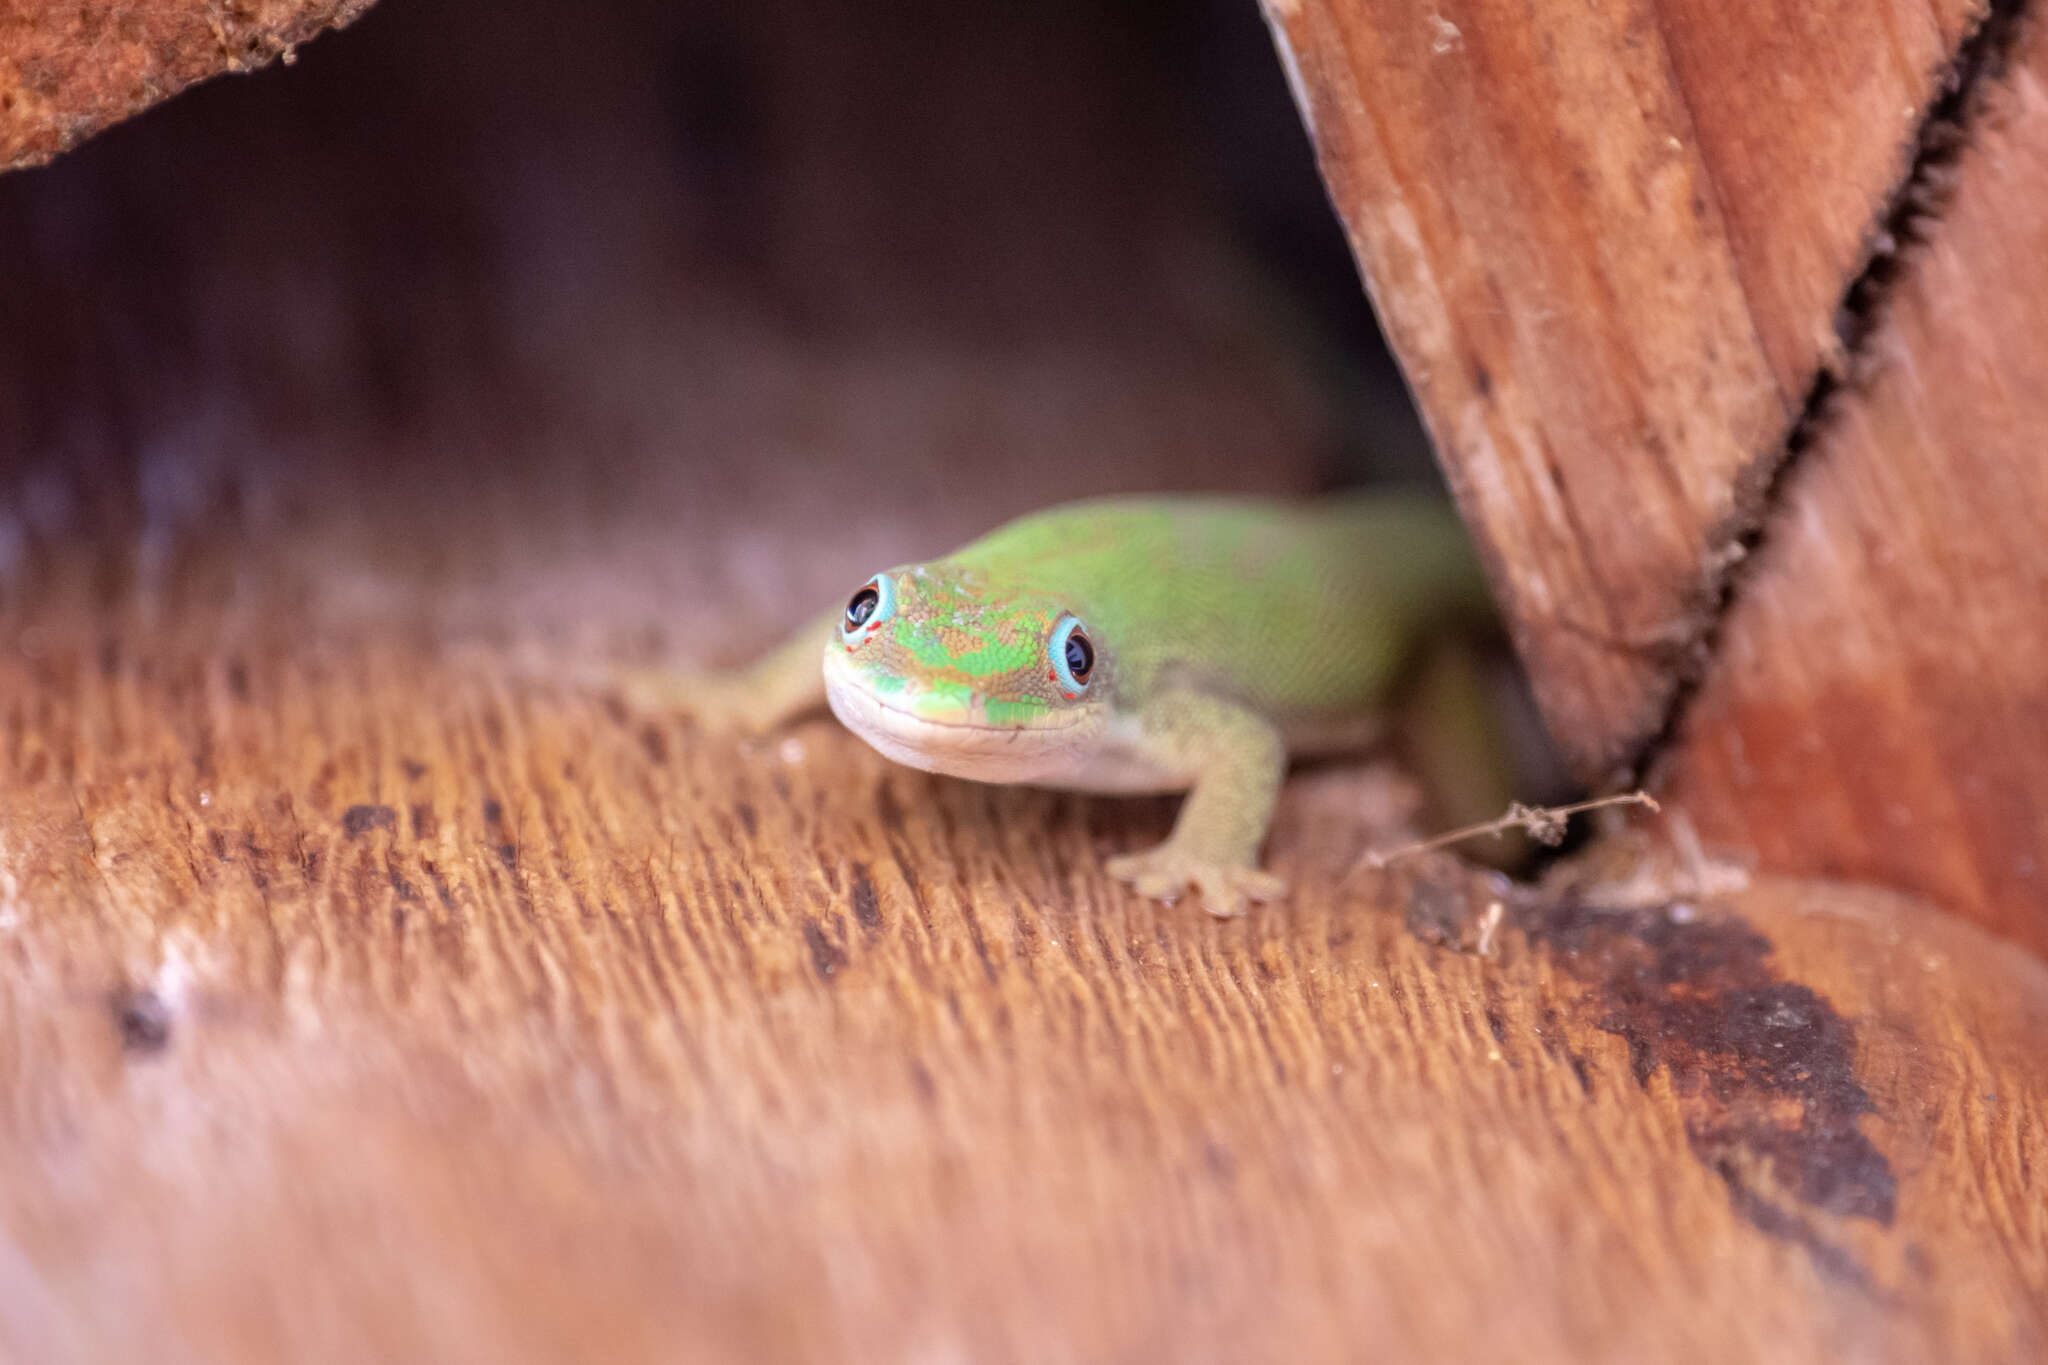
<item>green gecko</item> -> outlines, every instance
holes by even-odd
[[[1439,497],[1357,494],[1298,504],[1219,496],[1118,497],[1075,503],[1024,516],[943,558],[884,571],[751,668],[703,679],[636,673],[625,689],[636,704],[674,707],[714,725],[760,733],[825,702],[845,725],[888,758],[919,769],[982,781],[1106,793],[1189,792],[1168,839],[1155,848],[1109,859],[1105,869],[1143,895],[1171,902],[1193,885],[1209,912],[1226,917],[1285,894],[1284,881],[1257,865],[1289,755],[1359,746],[1373,737],[1390,691],[1423,639],[1449,619],[1488,612],[1487,587],[1456,514]]]

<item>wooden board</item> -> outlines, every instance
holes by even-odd
[[[232,6],[198,0],[96,0],[58,5],[29,0],[7,0],[0,4],[0,172],[42,163],[109,125],[129,117],[195,83],[226,73],[246,71],[280,59],[292,61],[296,47],[363,14],[373,0],[240,0]]]
[[[2048,1344],[2048,968],[1921,905],[1878,893],[1775,883],[1723,902],[1520,906],[1480,957],[1415,937],[1446,919],[1470,940],[1484,884],[1342,876],[1388,798],[1385,776],[1333,770],[1291,784],[1273,849],[1298,894],[1240,923],[1134,902],[1099,874],[1097,858],[1163,834],[1170,806],[982,789],[894,769],[824,720],[755,752],[624,717],[588,691],[512,681],[502,660],[404,629],[292,631],[267,610],[248,628],[188,608],[149,628],[120,617],[10,616],[0,661],[0,1216],[8,1284],[0,1354],[13,1360],[479,1358],[495,1360],[1447,1360],[2034,1361]]]
[[[1053,14],[892,28],[826,5],[794,24],[816,48],[753,48],[763,83],[843,114],[812,144],[697,141],[679,179],[663,5],[630,13],[435,8],[420,0],[311,51],[290,76],[215,86],[0,191],[0,227],[27,261],[0,273],[0,354],[0,480],[0,1359],[428,1360],[1830,1360],[2039,1359],[2048,1299],[2048,975],[2038,962],[1916,902],[1872,891],[1771,882],[1734,899],[1535,896],[1482,932],[1492,887],[1437,864],[1427,879],[1346,877],[1365,839],[1394,837],[1406,800],[1384,767],[1323,767],[1290,782],[1270,853],[1298,888],[1289,905],[1230,925],[1128,899],[1097,860],[1163,834],[1173,806],[980,789],[896,770],[823,720],[751,749],[626,714],[601,682],[610,660],[734,660],[880,564],[937,549],[1028,505],[1116,487],[1305,487],[1322,433],[1289,352],[1236,308],[1201,307],[1162,257],[1243,269],[1162,151],[1155,92]],[[856,97],[880,71],[972,71],[925,142]],[[744,252],[699,217],[707,196],[781,226]],[[1015,198],[947,187],[995,152],[1017,183],[1064,188]],[[952,257],[918,234],[938,204],[961,221]]]
[[[1662,773],[1662,789],[1718,841],[1753,848],[1770,868],[1854,876],[1912,888],[2048,953],[2048,537],[2048,384],[2048,228],[2035,206],[2048,199],[2048,25],[2024,24],[2009,68],[1988,85],[1921,243],[1906,252],[1858,381],[1835,399],[1786,487],[1780,509],[1725,621],[1717,657]]]
[[[1494,579],[1554,730],[1584,773],[1602,777],[1628,766],[1665,724],[1685,655],[1704,636],[1739,534],[1749,526],[1815,378],[1838,354],[1835,313],[1907,171],[1918,128],[1981,6],[1970,1],[1721,5],[1675,0],[1618,0],[1594,5],[1458,0],[1427,6],[1361,0],[1270,0],[1267,6],[1339,211],[1464,511],[1488,550]]]

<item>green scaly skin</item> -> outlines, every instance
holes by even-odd
[[[1486,587],[1460,523],[1440,498],[1354,495],[1299,505],[1208,496],[1114,498],[1071,504],[1023,517],[944,558],[887,571],[893,610],[852,626],[836,609],[755,665],[736,674],[690,680],[643,673],[628,682],[633,701],[676,707],[718,726],[760,732],[826,701],[846,725],[888,757],[921,769],[975,779],[1093,792],[1190,791],[1171,836],[1157,848],[1108,860],[1107,870],[1145,895],[1171,901],[1193,886],[1210,912],[1228,916],[1285,893],[1284,883],[1257,867],[1288,754],[1358,743],[1371,735],[1391,686],[1421,640],[1452,618],[1486,612]],[[1093,652],[1085,677],[1060,675],[1055,632],[1071,617]]]

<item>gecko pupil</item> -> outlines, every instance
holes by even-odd
[[[1085,635],[1076,629],[1068,635],[1065,645],[1065,660],[1069,671],[1077,682],[1085,682],[1092,670],[1094,659],[1092,647]]]
[[[873,615],[879,603],[879,594],[873,586],[867,586],[858,591],[849,602],[845,615],[846,623],[849,629],[857,629],[864,625]]]

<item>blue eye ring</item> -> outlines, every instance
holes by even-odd
[[[841,631],[843,641],[849,650],[871,638],[881,624],[893,615],[895,604],[893,582],[888,574],[880,574],[869,580],[850,598],[842,618]]]
[[[1078,617],[1068,614],[1059,621],[1049,639],[1048,649],[1050,677],[1070,700],[1078,698],[1088,687],[1096,666],[1096,652],[1084,625]]]

